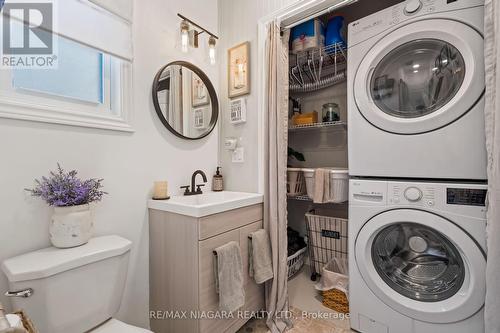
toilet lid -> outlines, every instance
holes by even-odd
[[[115,319],[111,319],[106,322],[100,326],[89,332],[90,333],[153,333],[153,332],[145,329],[129,325]]]

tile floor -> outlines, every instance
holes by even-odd
[[[289,281],[289,300],[294,326],[288,333],[346,333],[355,332],[350,330],[350,326],[349,319],[343,315],[323,306],[321,302],[321,297],[314,288],[314,283],[310,279],[310,274],[309,267],[304,267],[299,274],[298,274]],[[259,320],[251,320],[237,332],[239,333],[269,333],[264,320]]]

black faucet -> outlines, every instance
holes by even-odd
[[[205,186],[205,184],[196,185],[195,180],[196,182],[196,177],[199,173],[202,176],[204,184],[205,182],[206,184],[207,180],[206,174],[202,171],[198,170],[193,173],[191,181],[191,190],[189,190],[190,185],[185,186],[181,186],[181,189],[185,189],[184,194],[184,195],[188,196],[189,195],[196,195],[201,194],[203,193],[201,189],[202,186]],[[196,191],[195,189],[196,186]]]

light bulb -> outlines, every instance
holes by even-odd
[[[216,65],[216,51],[215,47],[216,45],[216,41],[214,37],[212,36],[210,36],[209,41],[209,54],[210,64],[214,65],[215,63]]]
[[[189,36],[189,25],[187,21],[185,20],[184,19],[181,23],[181,48],[182,52],[186,53],[188,52]]]

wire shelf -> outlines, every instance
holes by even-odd
[[[296,125],[290,126],[288,130],[291,131],[303,130],[312,129],[317,129],[326,128],[339,129],[346,130],[347,128],[347,122],[343,121],[334,121],[332,122],[326,122],[316,123],[306,124]]]
[[[346,62],[347,58],[345,44],[341,43],[337,43],[327,46],[319,47],[298,52],[290,55],[290,65],[289,72],[291,91],[299,91],[307,87],[307,91],[320,89],[336,83],[343,82],[342,75],[345,77]]]
[[[294,54],[297,61],[303,62],[307,62],[309,58],[313,60],[319,60],[320,56],[322,55],[332,61],[334,61],[336,57],[338,62],[346,61],[346,48],[344,43],[337,43],[326,46],[323,46],[306,50],[304,51],[300,51]]]

